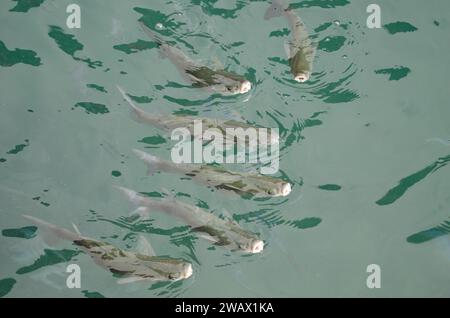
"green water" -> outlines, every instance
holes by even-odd
[[[117,1],[76,1],[81,7],[81,30],[65,27],[67,0],[2,1],[0,5],[0,297],[216,297],[249,296],[253,297],[450,296],[450,157],[449,59],[450,3],[446,1],[395,0],[378,2],[382,9],[382,29],[368,30],[366,7],[373,1],[327,0],[294,1],[291,6],[302,18],[318,48],[311,80],[301,85],[292,80],[282,42],[290,35],[285,18],[262,20],[269,1],[229,0]],[[115,85],[120,84],[142,108],[149,112],[199,115],[229,119],[237,113],[251,123],[281,129],[280,176],[294,183],[289,197],[264,200],[251,200],[210,190],[199,184],[165,173],[147,177],[144,165],[130,151],[136,147],[168,160],[173,143],[161,130],[134,122]],[[117,285],[114,275],[96,265],[90,258],[68,242],[51,247],[43,243],[39,230],[21,217],[27,213],[69,229],[73,221],[84,235],[109,242],[121,248],[133,250],[138,233],[146,236],[158,254],[187,259],[194,267],[194,275],[187,280],[171,283]],[[185,225],[162,213],[155,213],[149,221],[130,222],[125,217],[133,207],[111,186],[121,185],[159,197],[162,187],[175,191],[180,199],[217,213],[227,209],[243,228],[259,233],[266,244],[262,254],[249,255],[234,253],[197,238]],[[220,62],[229,70],[245,75],[253,84],[252,92],[243,96],[224,97],[189,87],[169,60],[159,58],[156,46],[138,27],[139,18],[149,25],[163,24],[162,33],[194,59],[210,66]],[[81,289],[66,288],[66,265],[76,263],[82,268]],[[381,266],[381,289],[371,289],[366,286],[368,264]]]

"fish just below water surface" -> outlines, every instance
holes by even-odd
[[[216,129],[224,135],[224,141],[230,144],[239,143],[247,144],[248,142],[247,138],[241,138],[239,131],[245,131],[249,129],[254,129],[259,132],[267,132],[266,137],[268,145],[279,145],[279,134],[273,129],[265,128],[258,126],[250,125],[246,123],[233,120],[225,120],[202,117],[175,115],[161,115],[148,113],[138,107],[121,87],[117,86],[118,89],[122,96],[128,104],[137,121],[149,124],[159,129],[168,133],[172,133],[176,128],[186,128],[194,138],[201,138],[206,131],[210,129]],[[195,129],[195,122],[201,122],[201,131],[197,132]],[[262,138],[258,138],[258,142],[261,142]]]
[[[179,259],[155,256],[153,250],[147,241],[141,237],[141,242],[144,246],[145,254],[125,251],[105,242],[100,241],[82,236],[74,225],[76,233],[56,226],[40,219],[27,215],[23,215],[26,219],[42,229],[48,231],[58,238],[70,241],[75,245],[79,247],[93,259],[96,264],[108,270],[121,278],[117,282],[120,284],[142,281],[176,281],[189,278],[193,272],[191,264]]]
[[[226,170],[225,169],[209,165],[181,164],[176,164],[158,158],[142,151],[134,149],[134,153],[143,161],[148,165],[148,175],[152,174],[157,171],[162,171],[181,174],[187,176],[200,183],[205,184],[216,189],[230,191],[244,197],[258,198],[261,197],[272,197],[287,196],[291,191],[291,185],[290,183],[278,178],[252,173],[235,172]]]
[[[214,245],[226,247],[233,251],[238,250],[249,253],[261,253],[264,247],[264,242],[259,239],[257,235],[241,228],[238,223],[231,219],[222,219],[200,208],[180,201],[173,198],[166,198],[159,200],[155,200],[144,196],[135,191],[122,187],[117,187],[127,198],[133,204],[138,207],[132,214],[136,214],[147,219],[151,211],[155,210],[163,212],[178,218],[191,227],[193,232],[196,232],[201,237],[209,241],[213,242]]]
[[[282,0],[273,0],[272,4],[267,10],[264,17],[267,20],[276,17],[284,16],[287,20],[289,24],[292,36],[292,38],[285,46],[291,73],[293,74],[296,81],[301,83],[306,82],[310,78],[312,70],[312,65],[316,52],[316,48],[314,44],[312,44],[303,22],[298,15],[296,15],[292,9],[286,8]]]
[[[145,33],[158,44],[161,56],[166,57],[175,65],[184,78],[191,82],[193,87],[201,88],[226,95],[244,94],[250,91],[252,84],[242,76],[225,70],[213,70],[205,66],[200,65],[189,58],[182,51],[163,40],[145,25],[141,22],[140,24]]]

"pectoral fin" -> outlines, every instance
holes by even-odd
[[[130,215],[138,215],[143,218],[148,218],[149,214],[150,213],[149,208],[141,206],[142,207],[138,207],[137,209],[130,213]]]
[[[213,243],[217,243],[218,241],[217,239],[213,237],[208,234],[204,233],[198,233],[197,235],[200,237]]]
[[[148,279],[141,277],[136,276],[132,276],[130,277],[122,278],[117,280],[117,284],[125,284],[137,282],[141,281],[148,280]]]

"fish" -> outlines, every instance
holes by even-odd
[[[218,70],[214,70],[206,66],[200,64],[194,61],[187,56],[179,49],[160,38],[161,37],[155,33],[142,22],[140,22],[140,25],[143,30],[159,47],[161,57],[167,58],[171,61],[186,80],[191,83],[193,87],[206,89],[207,90],[224,95],[231,95],[244,94],[250,91],[253,85],[243,76],[227,71],[224,69]]]
[[[197,121],[201,121],[202,125],[202,135],[207,129],[216,128],[224,134],[224,141],[229,141],[231,145],[240,141],[246,144],[248,143],[247,137],[242,140],[238,135],[226,131],[229,129],[239,129],[246,130],[250,128],[256,129],[265,128],[257,125],[251,125],[244,122],[233,120],[234,119],[226,120],[213,118],[181,115],[163,115],[147,113],[136,105],[119,85],[115,85],[129,106],[131,111],[133,114],[136,121],[149,124],[167,133],[170,133],[177,128],[187,128],[195,138],[199,138],[194,130],[194,123]],[[273,129],[268,129],[270,133],[266,134],[268,138],[267,142],[271,145],[275,145],[279,144],[279,134]]]
[[[123,250],[108,243],[82,236],[76,226],[74,225],[75,232],[62,228],[35,217],[28,215],[23,215],[23,217],[35,225],[47,231],[54,236],[58,238],[73,242],[74,245],[78,247],[91,257],[97,265],[108,270],[119,278],[116,283],[123,284],[141,281],[176,281],[189,278],[193,273],[192,265],[184,260],[166,257],[156,256],[150,244],[143,237],[139,237],[139,241],[142,253],[137,253]]]
[[[138,158],[145,162],[148,167],[148,175],[155,173],[153,172],[162,171],[180,174],[189,177],[198,182],[207,185],[216,189],[230,191],[241,196],[252,198],[265,197],[274,197],[287,196],[291,191],[291,184],[281,179],[269,176],[252,173],[235,172],[226,170],[220,167],[208,165],[186,164],[177,164],[158,158],[138,149],[132,149]]]
[[[155,210],[160,211],[173,216],[184,222],[187,225],[191,227],[191,231],[195,233],[200,237],[212,242],[214,245],[226,247],[232,251],[240,251],[253,254],[262,252],[264,248],[264,242],[255,234],[240,227],[239,224],[230,217],[223,219],[215,215],[200,208],[178,200],[172,196],[158,200],[153,199],[144,196],[135,191],[123,187],[117,186],[116,188],[125,195],[126,198],[134,205],[138,207],[132,214],[145,218],[149,217],[151,211]]]
[[[264,19],[268,20],[274,17],[284,16],[287,20],[289,24],[292,36],[292,38],[285,46],[291,73],[293,74],[295,81],[303,83],[309,80],[312,72],[313,61],[316,53],[316,45],[312,43],[309,36],[304,23],[298,15],[293,10],[288,7],[286,8],[282,0],[273,0],[272,3],[265,13]]]

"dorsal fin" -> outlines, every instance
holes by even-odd
[[[147,239],[141,235],[138,236],[137,246],[137,250],[140,254],[148,256],[156,256],[156,254],[153,248]]]
[[[72,222],[72,226],[76,233],[81,237],[82,237],[82,235],[80,231],[77,226],[73,223]]]

